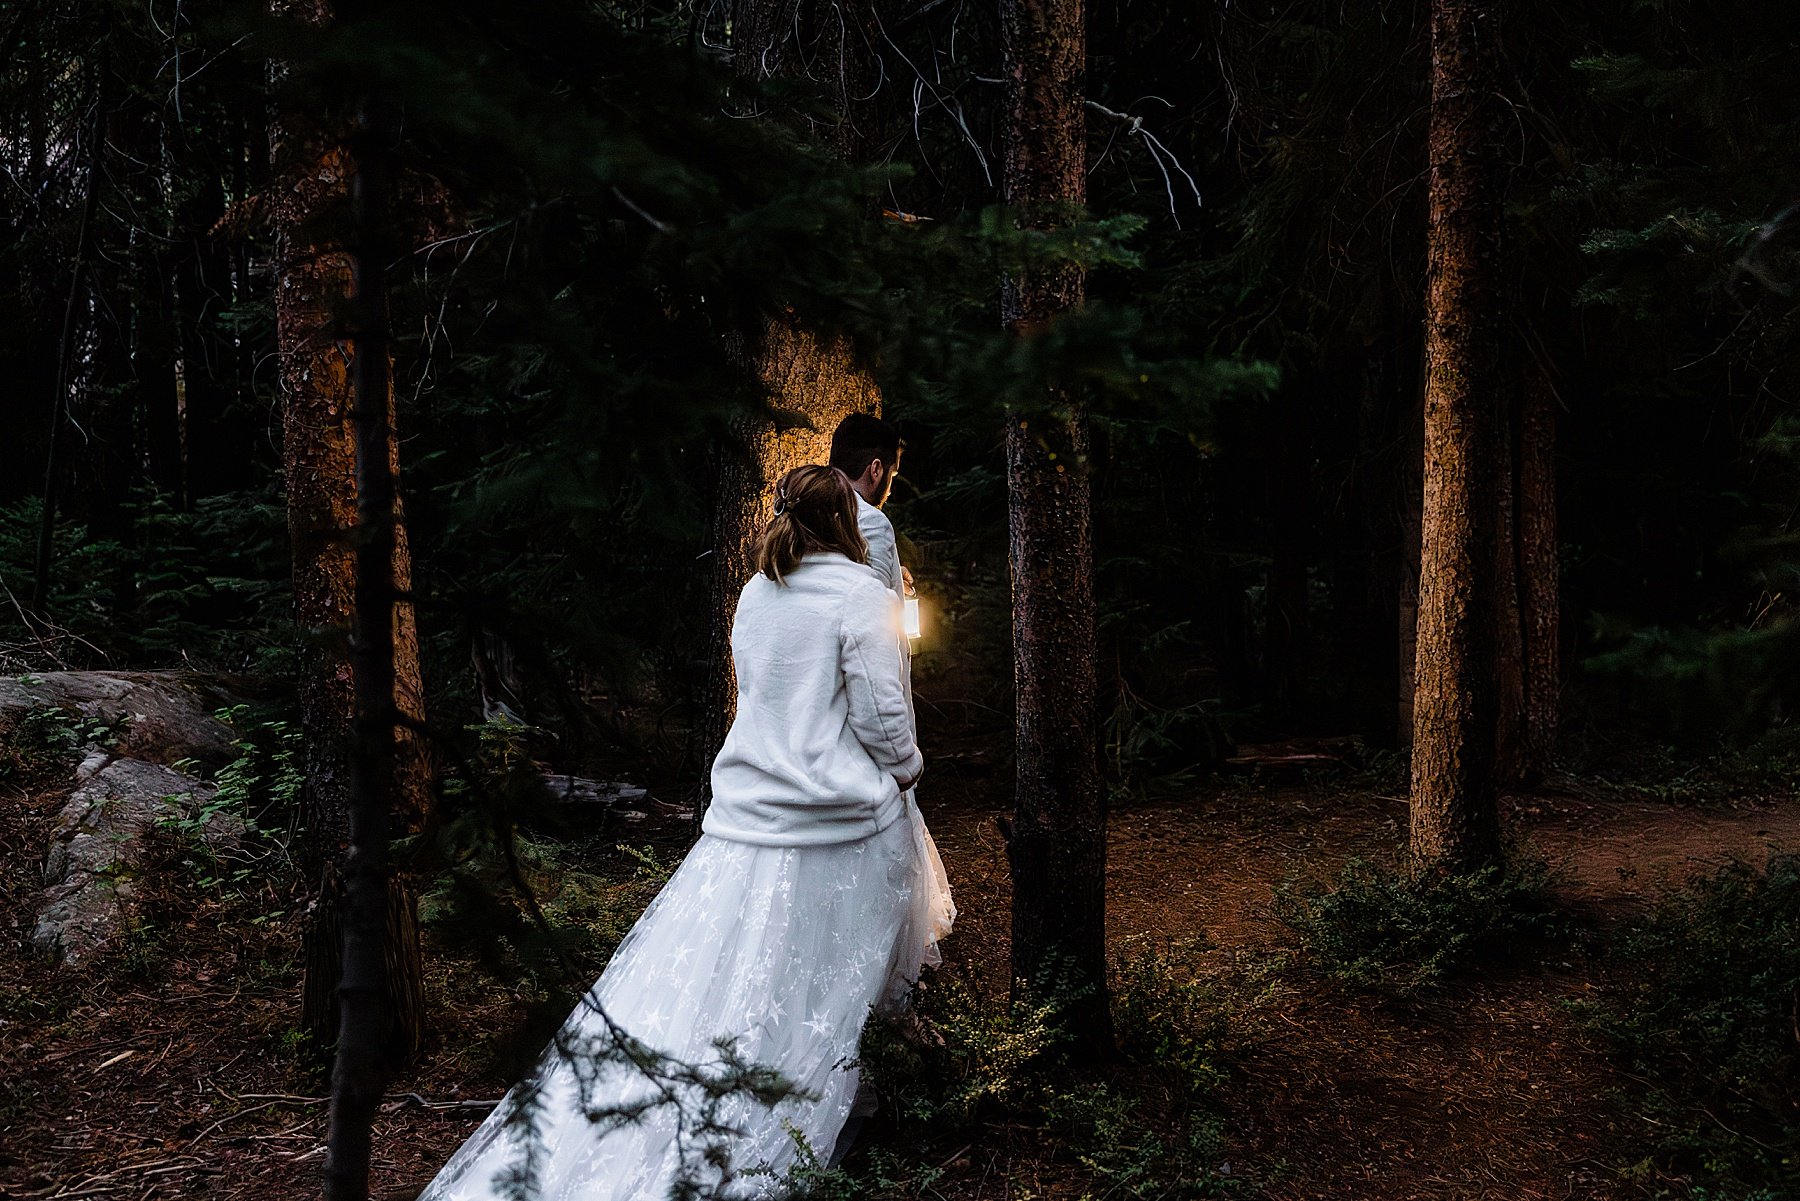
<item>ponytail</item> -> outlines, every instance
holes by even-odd
[[[806,550],[806,538],[793,516],[787,512],[777,512],[759,539],[755,553],[755,569],[779,584],[784,583],[784,576],[798,566]]]
[[[858,563],[867,563],[869,549],[858,528],[856,495],[847,476],[833,467],[810,465],[787,471],[775,485],[774,515],[757,541],[754,553],[755,570],[781,585],[808,552],[838,552]]]

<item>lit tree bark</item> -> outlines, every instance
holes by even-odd
[[[353,752],[356,677],[348,637],[355,603],[354,534],[359,522],[353,387],[354,336],[343,318],[354,293],[354,259],[343,242],[356,163],[344,145],[300,136],[297,126],[276,125],[270,143],[278,181],[273,207],[276,229],[276,326],[283,405],[283,452],[296,615],[303,636],[299,690],[306,754],[300,859],[318,885],[306,936],[302,1027],[324,1043],[335,1035],[342,944],[343,860],[350,838],[350,759]],[[432,764],[423,737],[423,691],[403,507],[393,500],[391,567],[392,588],[391,691],[403,724],[391,738],[393,824],[397,829],[418,831],[429,814],[433,792]],[[402,1061],[416,1051],[422,1032],[422,979],[415,908],[404,880],[396,880],[388,938],[389,1052]],[[388,470],[398,477],[391,380],[383,369]],[[329,15],[322,4],[289,11],[320,22]]]
[[[1095,650],[1088,428],[1078,396],[1061,389],[1044,398],[1040,411],[1009,413],[1006,433],[1013,602],[1017,783],[1008,850],[1013,880],[1012,977],[1016,986],[1038,989],[1056,978],[1085,991],[1068,1016],[1070,1030],[1088,1055],[1102,1055],[1112,1044],[1105,974],[1105,801],[1096,754]],[[1048,227],[1067,220],[1085,198],[1085,16],[1082,0],[1002,0],[1001,21],[1005,87],[1005,198],[1031,226]],[[1032,272],[1007,282],[1002,301],[1003,322],[1022,339],[1084,299],[1081,270],[1066,266]]]
[[[1490,0],[1433,0],[1431,107],[1428,136],[1429,200],[1424,476],[1411,803],[1411,851],[1423,867],[1459,871],[1493,862],[1500,853],[1495,788],[1496,687],[1493,679],[1495,470],[1496,413],[1499,407],[1500,291],[1498,273],[1503,213],[1499,162],[1504,106],[1497,89],[1497,22]]]

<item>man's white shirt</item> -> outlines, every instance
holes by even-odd
[[[895,531],[890,520],[880,508],[870,503],[857,493],[859,530],[869,548],[869,566],[897,598],[904,598],[905,590]],[[910,669],[910,641],[902,636],[901,643],[904,666],[902,675],[909,714],[913,714],[913,729],[916,737],[916,715],[913,709]]]
[[[869,565],[896,596],[904,596],[903,577],[897,549],[897,539],[891,522],[884,512],[857,494],[859,529],[869,548]]]

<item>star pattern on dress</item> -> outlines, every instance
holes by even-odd
[[[671,1019],[671,1014],[665,1009],[660,1008],[645,1016],[641,1024],[646,1035],[659,1035],[667,1032]]]
[[[677,1060],[719,1068],[714,1035],[735,1032],[739,1055],[787,1074],[806,1095],[781,1102],[775,1119],[760,1102],[728,1097],[717,1112],[739,1132],[719,1145],[735,1172],[766,1163],[778,1174],[794,1162],[787,1121],[814,1147],[829,1147],[850,1111],[856,1087],[855,1054],[869,1012],[897,1002],[896,980],[918,978],[917,960],[948,924],[937,917],[950,903],[920,850],[927,838],[910,815],[905,823],[859,843],[804,847],[768,847],[703,838],[619,946],[602,977],[569,1019],[568,1045],[581,1057],[610,1043],[592,1001],[640,1040]],[[590,1121],[574,1094],[586,1090],[599,1110],[631,1103],[645,1095],[643,1078],[618,1065],[561,1063],[545,1083],[543,1196],[564,1201],[619,1201],[664,1195],[681,1158],[675,1146],[679,1123],[666,1109],[655,1109],[634,1126],[609,1129]],[[500,1201],[486,1183],[517,1161],[518,1142],[476,1133],[422,1196],[421,1201]],[[490,1119],[499,1127],[504,1105]],[[690,1153],[705,1141],[688,1139]]]

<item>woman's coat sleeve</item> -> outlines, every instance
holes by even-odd
[[[878,764],[906,788],[922,773],[923,760],[916,744],[906,694],[903,642],[898,600],[872,575],[865,584],[860,584],[848,595],[841,621],[840,653],[848,697],[849,723],[854,734]]]

